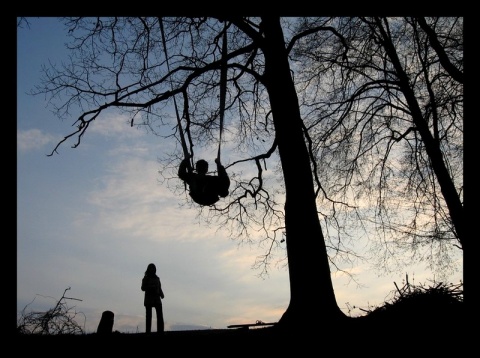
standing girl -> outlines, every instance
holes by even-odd
[[[152,308],[155,308],[156,312],[157,320],[157,333],[164,333],[164,323],[162,303],[161,299],[165,298],[162,289],[160,279],[156,274],[156,267],[152,262],[148,266],[144,276],[142,280],[141,290],[145,292],[144,301],[144,305],[146,309],[146,332],[147,334],[151,333],[152,313]]]

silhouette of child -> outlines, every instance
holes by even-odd
[[[220,197],[226,197],[229,193],[230,180],[225,169],[221,164],[219,158],[215,159],[218,175],[207,175],[208,169],[208,162],[202,159],[196,162],[196,174],[192,169],[188,159],[183,159],[179,167],[178,174],[179,178],[189,185],[190,193],[191,198],[197,203],[204,206],[209,206],[214,204],[218,201]]]
[[[156,267],[152,262],[148,266],[144,276],[142,280],[141,290],[145,292],[144,299],[144,305],[146,309],[146,333],[151,333],[152,314],[152,310],[154,307],[156,311],[157,323],[157,333],[164,333],[164,326],[163,309],[161,299],[165,298],[162,290],[160,278],[156,274]]]

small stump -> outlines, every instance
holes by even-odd
[[[102,316],[97,329],[97,334],[111,334],[113,329],[114,319],[114,313],[111,311],[103,311]]]

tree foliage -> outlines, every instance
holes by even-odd
[[[353,228],[371,238],[373,257],[383,269],[389,266],[389,262],[402,268],[414,262],[426,261],[437,274],[448,276],[450,270],[459,269],[455,258],[462,246],[463,224],[463,19],[450,17],[440,18],[360,18],[304,19],[299,27],[303,31],[330,27],[332,32],[318,31],[304,40],[295,48],[293,57],[301,70],[297,71],[296,79],[302,94],[303,117],[311,140],[312,153],[316,158],[316,171],[319,211],[323,213],[336,241],[350,234]],[[402,256],[402,261],[395,260],[394,256]]]

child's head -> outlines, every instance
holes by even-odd
[[[202,159],[196,162],[196,169],[197,173],[202,174],[206,174],[208,171],[208,162]]]
[[[147,268],[147,273],[151,274],[155,274],[156,272],[156,268],[155,264],[151,263],[150,263]]]

